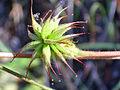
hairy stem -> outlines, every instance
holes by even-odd
[[[26,78],[22,75],[16,72],[5,67],[0,65],[0,69],[13,75],[31,84],[33,84],[43,89],[44,90],[54,90],[50,88],[40,84],[29,78]]]
[[[81,55],[76,58],[83,59],[120,59],[120,51],[102,51],[104,52],[98,51],[82,51],[81,49],[80,54]]]
[[[120,59],[120,51],[105,51],[101,52],[97,51],[82,51],[81,49],[80,54],[77,58],[82,59]],[[13,58],[15,54],[16,53],[12,53],[0,52],[0,58]],[[17,58],[31,58],[32,54],[21,54],[16,57]]]

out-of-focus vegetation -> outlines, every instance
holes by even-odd
[[[119,45],[120,39],[120,1],[118,0],[63,0],[64,3],[61,6],[55,13],[59,12],[60,9],[68,5],[68,1],[73,2],[70,6],[74,6],[74,8],[70,7],[69,9],[74,11],[69,12],[69,13],[65,12],[62,14],[68,14],[72,12],[74,13],[73,20],[74,21],[84,20],[88,20],[88,24],[87,24],[85,29],[84,30],[76,29],[71,31],[74,33],[86,32],[86,35],[80,36],[76,38],[73,39],[74,41],[80,49],[89,50],[95,50],[99,51],[106,50],[106,51],[113,50],[120,50],[120,43]],[[62,73],[61,77],[63,82],[59,83],[54,75],[51,76],[55,79],[55,86],[50,84],[42,63],[41,60],[37,59],[32,63],[29,73],[29,76],[33,78],[42,84],[44,84],[57,90],[90,90],[111,90],[111,89],[115,90],[119,90],[120,88],[120,61],[114,61],[110,60],[110,61],[101,60],[99,61],[85,60],[86,65],[87,63],[88,69],[86,70],[82,69],[85,68],[78,63],[79,62],[74,61],[71,65],[77,73],[79,78],[75,78],[66,66],[65,68],[62,63],[58,62],[58,64],[60,67]],[[31,25],[30,8],[30,0],[0,0],[0,51],[7,52],[15,52],[19,51],[22,47],[24,45],[30,41],[30,40],[27,35],[27,25]],[[16,78],[13,76],[5,72],[1,71],[0,72],[0,90],[41,90],[37,87],[29,84]],[[53,10],[57,5],[60,1],[58,0],[34,0],[34,2],[33,9],[34,13],[40,13],[39,17],[43,17],[48,10],[51,9]],[[0,64],[1,64],[12,69],[13,70],[25,75],[26,70],[30,59],[25,59],[23,58],[19,59],[15,59],[12,63],[8,62],[12,59],[8,59],[4,58],[0,60]],[[65,22],[69,22],[69,20],[65,19],[61,23]],[[25,52],[25,53],[29,53],[32,51],[27,51],[29,52]],[[54,62],[53,65],[54,67]]]

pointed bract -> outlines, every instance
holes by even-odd
[[[69,39],[77,36],[87,34],[85,33],[77,33],[79,34],[74,34],[62,36],[60,39],[60,41],[67,39]]]
[[[29,28],[27,26],[27,30],[29,38],[33,40],[37,40],[41,41],[41,38],[38,37],[29,31]]]
[[[39,45],[34,52],[31,58],[31,60],[27,69],[26,73],[25,78],[27,78],[28,72],[31,65],[34,59],[41,55],[42,52],[41,51],[42,45]]]
[[[13,58],[11,62],[22,52],[26,50],[34,49],[39,45],[42,43],[39,41],[33,41],[29,43],[24,46]]]
[[[32,23],[33,29],[36,35],[41,38],[41,31],[42,27],[37,23],[33,15],[32,7],[33,1],[34,0],[31,0],[31,13]]]
[[[43,47],[42,52],[45,59],[48,63],[51,63],[50,58],[51,60],[51,53],[50,46],[47,44],[46,43]]]

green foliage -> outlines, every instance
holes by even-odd
[[[119,90],[120,88],[120,80],[117,84],[112,90]]]
[[[113,22],[110,22],[108,25],[108,35],[111,41],[113,41],[115,37],[115,27]]]
[[[44,90],[41,88],[37,87],[33,85],[29,85],[25,87],[24,86],[23,90]]]
[[[11,51],[1,40],[0,43],[0,51],[9,52]]]
[[[106,11],[104,7],[101,3],[97,2],[93,3],[93,4],[90,9],[90,17],[94,24],[95,19],[95,15],[98,9],[99,9],[102,16],[103,16],[103,19],[106,23],[107,20]]]

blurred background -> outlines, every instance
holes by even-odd
[[[67,15],[65,14],[71,15],[73,12],[74,16],[72,17],[68,17],[61,21],[61,23],[76,21],[81,21],[88,20],[88,22],[85,26],[85,29],[74,29],[70,30],[67,34],[84,32],[87,34],[74,38],[73,40],[79,48],[83,50],[100,51],[116,51],[120,50],[120,43],[119,45],[120,39],[120,0],[62,0],[63,2],[60,7],[56,10],[55,14],[57,13],[63,8],[67,6],[71,7],[60,15]],[[72,68],[75,70],[78,75],[78,78],[75,78],[75,77],[69,69],[69,68],[64,65],[63,63],[59,62],[57,62],[61,71],[62,75],[60,76],[63,82],[59,83],[56,77],[55,77],[53,73],[52,76],[55,81],[54,85],[51,85],[51,84],[47,75],[44,69],[42,61],[38,59],[36,59],[32,64],[30,69],[29,72],[29,76],[40,83],[57,90],[120,90],[120,61],[118,60],[82,60],[88,67],[88,69],[85,69],[85,67],[77,62],[73,60],[67,60]],[[30,0],[0,0],[0,52],[17,52],[27,43],[31,41],[28,37],[27,34],[27,25],[31,25],[30,6]],[[1,71],[0,72],[0,90],[39,90],[41,89],[37,87],[27,83],[5,72]],[[12,59],[5,58],[1,59],[0,57],[0,64],[5,66],[21,74],[25,75],[30,59],[20,58],[21,59],[16,58],[12,63],[8,62]],[[54,9],[60,2],[60,0],[34,0],[33,9],[34,14],[36,13],[40,13],[39,17],[42,18],[49,9],[55,10]],[[30,53],[32,52],[28,51],[24,53]],[[56,67],[53,68],[56,69]],[[53,65],[54,67],[54,62]]]

